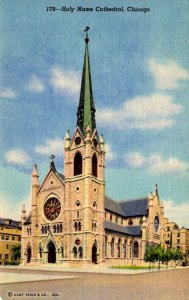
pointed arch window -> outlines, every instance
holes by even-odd
[[[137,241],[135,241],[133,247],[133,257],[135,257],[135,258],[139,257],[139,245]]]
[[[74,224],[75,231],[79,230],[78,229],[78,226],[76,221]]]
[[[114,257],[114,236],[111,241],[110,248],[111,246],[111,257]]]
[[[81,222],[78,222],[78,231],[81,231]]]
[[[105,236],[105,257],[107,257],[107,246],[108,240],[107,236]]]
[[[64,248],[65,247],[61,246],[61,257],[64,258]]]
[[[128,222],[128,225],[132,226],[133,224],[133,220],[130,218]]]
[[[73,257],[76,258],[77,258],[77,247],[73,247]]]
[[[81,246],[80,246],[78,250],[80,260],[81,259],[83,258],[83,250]]]
[[[80,153],[79,152],[75,155],[74,162],[74,176],[82,174],[82,157]]]
[[[127,240],[125,240],[123,246],[123,253],[125,259],[126,257],[126,250]]]
[[[92,174],[93,176],[97,177],[97,159],[96,154],[93,154],[92,161]]]
[[[117,257],[120,257],[121,253],[121,239],[119,238],[117,246]]]

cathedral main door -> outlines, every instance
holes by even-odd
[[[48,263],[56,263],[56,249],[54,244],[51,240],[48,245]]]

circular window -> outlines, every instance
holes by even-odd
[[[98,144],[97,139],[94,139],[93,144],[95,148],[96,148]]]
[[[46,218],[51,221],[55,220],[59,215],[61,210],[61,206],[60,202],[57,198],[53,197],[50,198],[45,202],[44,207],[44,213]]]
[[[81,138],[80,137],[76,137],[75,142],[76,145],[79,145],[81,142]]]
[[[75,242],[75,244],[79,246],[81,243],[80,239],[76,239]]]

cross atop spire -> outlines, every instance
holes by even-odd
[[[77,124],[85,137],[86,133],[85,131],[88,124],[91,129],[92,133],[96,127],[95,114],[95,107],[93,99],[92,85],[90,69],[89,53],[88,46],[89,39],[88,36],[88,30],[90,29],[87,25],[84,31],[86,32],[85,43],[85,50],[84,59],[83,70],[81,86],[80,97],[78,109],[77,114]]]
[[[50,170],[53,170],[51,171],[56,172],[56,169],[54,161],[55,156],[52,154],[50,157],[51,160],[50,165]]]

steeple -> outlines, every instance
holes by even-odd
[[[90,67],[89,54],[88,45],[89,41],[88,34],[89,27],[86,27],[85,32],[86,30],[85,45],[85,50],[84,59],[83,70],[81,86],[80,97],[78,109],[77,114],[77,125],[80,129],[84,136],[86,135],[86,128],[88,125],[91,129],[92,133],[96,127],[95,114],[95,107],[93,99],[92,84],[91,80]]]

